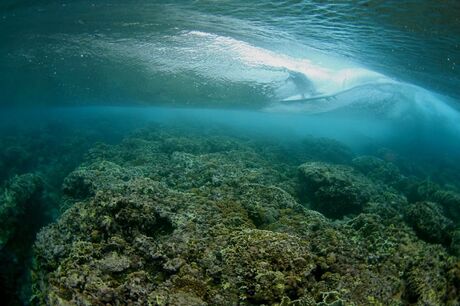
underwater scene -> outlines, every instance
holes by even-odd
[[[305,0],[259,1],[253,0],[127,1],[1,0],[0,9],[0,305],[218,305],[338,306],[353,305],[460,305],[460,66],[460,2],[455,0],[361,0],[339,1]]]

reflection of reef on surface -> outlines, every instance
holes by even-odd
[[[62,216],[38,234],[35,246],[35,262],[33,277],[34,303],[57,305],[145,305],[359,305],[380,304],[455,305],[459,304],[460,276],[458,221],[447,213],[458,195],[455,189],[447,191],[433,183],[429,192],[423,189],[424,181],[403,174],[390,162],[367,156],[355,158],[341,145],[321,140],[310,139],[293,152],[278,144],[227,136],[222,132],[185,130],[155,127],[134,133],[118,145],[97,144],[87,153],[85,161],[65,179],[63,186]],[[318,158],[322,149],[333,159],[348,165],[331,164],[331,160]]]

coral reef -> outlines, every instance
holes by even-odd
[[[365,157],[354,160],[353,166],[335,165],[319,161],[310,161],[299,166],[288,162],[279,154],[273,154],[260,149],[260,142],[225,135],[156,127],[134,133],[118,145],[99,144],[89,151],[84,162],[66,178],[63,187],[65,197],[62,208],[64,212],[56,222],[46,227],[36,236],[33,276],[33,303],[52,305],[390,305],[455,305],[459,303],[460,278],[458,258],[449,253],[446,245],[436,244],[445,233],[450,233],[453,241],[455,236],[450,227],[430,233],[429,227],[445,221],[443,212],[430,203],[408,203],[403,194],[391,185],[400,178],[397,170],[385,162]],[[428,231],[435,240],[421,239],[419,231]],[[420,213],[419,223],[410,223],[413,218],[406,218]],[[322,142],[314,149],[320,151]]]

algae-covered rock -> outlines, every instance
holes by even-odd
[[[307,287],[308,281],[314,277],[311,273],[316,266],[314,258],[311,254],[308,242],[290,235],[268,231],[254,230],[245,230],[231,235],[225,247],[221,250],[222,262],[222,281],[224,285],[238,291],[238,295],[250,303],[259,304],[269,304],[275,301],[281,302],[284,296],[294,299],[308,296]]]
[[[130,180],[134,176],[132,171],[128,171],[115,163],[107,161],[103,161],[94,163],[87,166],[83,166],[70,173],[65,179],[62,187],[64,194],[76,198],[86,198],[95,194],[96,191],[100,189],[109,189],[114,183],[114,182]]]
[[[452,238],[452,233],[454,226],[452,221],[444,216],[442,209],[437,203],[429,202],[419,202],[410,205],[406,210],[406,220],[413,228],[419,237],[427,242],[438,243],[448,246],[451,244]]]
[[[448,290],[458,290],[458,285],[449,281],[450,273],[440,273],[438,271],[454,269],[456,264],[448,257],[433,250],[432,254],[424,252],[416,255],[409,261],[411,261],[404,273],[403,277],[406,283],[405,298],[409,304],[422,305],[454,305],[458,300],[458,296],[448,299],[449,294]]]
[[[403,178],[397,166],[390,162],[371,156],[360,156],[353,159],[352,162],[353,167],[358,170],[369,178],[373,180],[380,181],[387,184],[396,184]]]
[[[422,180],[415,178],[408,181],[403,191],[405,192],[409,201],[414,203],[423,201],[436,202],[442,207],[445,214],[458,225],[460,225],[460,193],[454,190],[444,188],[431,180]]]
[[[238,188],[238,194],[242,205],[246,210],[250,218],[256,227],[261,227],[269,225],[276,222],[281,218],[282,210],[289,209],[296,211],[302,211],[303,209],[301,205],[288,193],[279,187],[273,186],[266,186],[258,184],[246,184]]]
[[[446,190],[440,189],[433,193],[428,197],[431,201],[435,201],[441,205],[446,213],[456,224],[460,225],[460,193],[450,190]]]
[[[352,168],[348,166],[338,165],[333,165],[320,162],[303,163],[299,168],[304,184],[304,192],[312,201],[312,208],[319,211],[328,217],[333,218],[340,218],[346,215],[359,213],[375,193],[372,182],[367,179]]]
[[[162,206],[163,200],[158,200],[158,197],[168,191],[160,185],[151,183],[147,181],[134,181],[132,185],[122,184],[110,192],[99,193],[91,202],[77,204],[68,209],[61,217],[61,221],[38,234],[35,252],[40,267],[40,273],[35,274],[38,284],[54,279],[59,279],[58,286],[48,284],[46,288],[40,288],[40,292],[46,292],[46,299],[41,301],[52,304],[59,300],[69,303],[85,303],[96,304],[102,301],[124,303],[130,299],[129,294],[134,294],[126,291],[126,286],[131,286],[131,273],[133,269],[139,273],[144,273],[145,265],[156,265],[160,262],[147,263],[152,259],[140,257],[135,250],[136,244],[129,241],[136,241],[136,237],[145,237],[157,238],[162,235],[171,233],[173,226],[172,222],[167,215],[167,210],[173,209],[172,202]],[[56,269],[55,273],[46,276],[41,272]],[[146,301],[149,291],[145,291],[143,296],[138,296]],[[108,169],[106,175],[113,173]],[[148,283],[144,283],[145,288],[148,289]],[[104,184],[99,188],[108,188]],[[145,277],[139,279],[145,281]],[[85,288],[84,292],[80,289]]]

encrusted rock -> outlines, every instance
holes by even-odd
[[[410,205],[406,210],[406,220],[413,228],[419,237],[427,242],[438,243],[448,246],[451,244],[452,238],[452,232],[454,228],[453,222],[451,220],[444,216],[442,209],[439,204],[432,202],[419,202]]]
[[[359,213],[375,193],[373,183],[349,166],[335,165],[319,162],[303,163],[299,168],[301,176],[304,183],[304,188],[303,193],[312,200],[312,208],[318,210],[326,216],[332,218],[340,218],[346,215]]]
[[[389,184],[396,184],[403,178],[397,166],[390,162],[371,156],[360,156],[353,159],[352,162],[353,167],[358,170],[369,178],[373,180],[381,181],[381,182]]]

